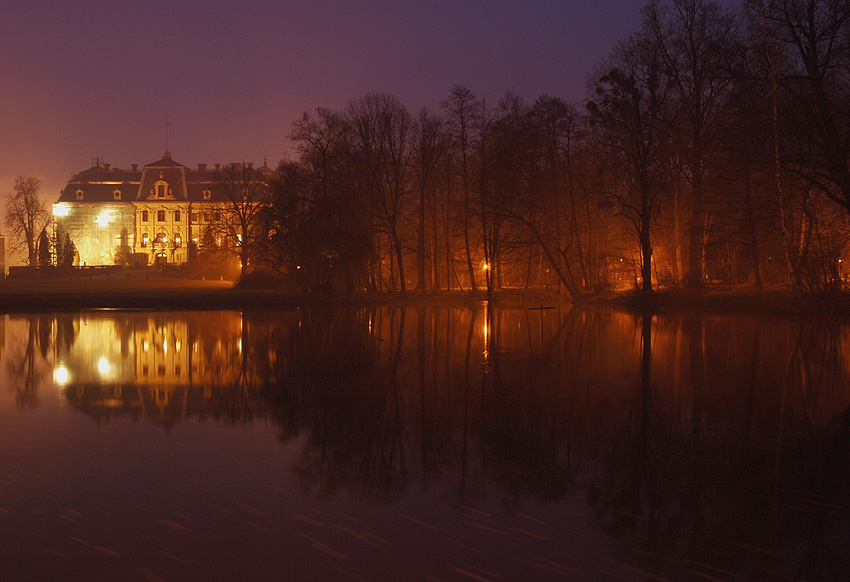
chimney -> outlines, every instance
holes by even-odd
[[[253,162],[249,162],[246,164],[248,169],[252,169],[253,167]]]
[[[231,163],[231,168],[233,172],[238,172],[240,168],[240,164],[238,162],[235,162]]]
[[[108,172],[110,169],[110,164],[106,163],[104,163],[103,166],[105,171]]]
[[[219,171],[220,169],[221,164],[219,163],[215,163],[214,165],[215,167],[215,171]]]
[[[198,171],[201,172],[206,172],[206,170],[207,164],[198,163]]]
[[[136,163],[132,164],[131,165],[133,174],[134,173],[138,171],[138,164],[134,164]]]

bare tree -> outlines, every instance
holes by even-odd
[[[13,192],[7,194],[7,205],[5,215],[5,223],[10,232],[14,247],[27,253],[27,264],[33,266],[38,265],[38,236],[48,223],[50,218],[44,203],[38,195],[42,181],[32,176],[21,175],[16,178]]]
[[[417,255],[417,289],[425,290],[426,286],[427,239],[426,224],[427,210],[429,196],[433,196],[439,167],[446,153],[447,145],[447,138],[440,119],[423,107],[414,128],[413,135],[414,142],[411,151],[411,164],[419,192]]]
[[[658,44],[646,36],[634,35],[616,47],[606,67],[606,71],[593,85],[592,100],[587,103],[592,125],[600,129],[600,141],[618,179],[618,184],[611,196],[619,211],[633,226],[638,237],[640,248],[642,291],[649,294],[652,290],[652,248],[651,225],[662,199],[669,174],[669,138],[662,128],[662,117],[671,88],[662,75],[663,67]]]
[[[351,156],[355,165],[354,186],[369,197],[376,234],[387,236],[392,249],[390,255],[392,267],[393,256],[397,266],[401,293],[407,292],[404,267],[404,238],[403,220],[411,199],[410,193],[411,182],[407,163],[413,125],[410,114],[396,97],[388,94],[369,94],[349,102],[347,117],[351,128],[350,139]],[[391,276],[393,289],[395,284]]]
[[[468,272],[472,289],[477,290],[475,271],[473,264],[470,237],[471,210],[470,193],[470,160],[472,137],[472,130],[475,124],[477,104],[474,94],[467,87],[457,85],[452,88],[448,98],[440,104],[446,113],[446,120],[455,148],[455,153],[459,158],[459,163],[462,180],[464,224],[464,239]]]
[[[735,21],[714,0],[673,0],[670,5],[652,0],[644,10],[644,25],[658,46],[664,69],[673,89],[667,119],[670,131],[682,148],[682,172],[690,186],[691,210],[688,228],[688,265],[687,284],[692,287],[702,286],[706,231],[705,205],[706,183],[717,148],[721,117],[729,101],[732,76],[728,73],[737,42]]]
[[[269,234],[262,232],[263,218],[263,207],[269,202],[268,188],[261,173],[250,165],[243,163],[225,167],[219,173],[215,186],[218,196],[223,202],[220,221],[215,222],[216,233],[223,237],[222,246],[229,250],[239,258],[241,265],[240,278],[244,278],[249,271],[249,267],[256,258],[260,238]]]

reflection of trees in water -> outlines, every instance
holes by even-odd
[[[37,408],[39,403],[37,390],[46,375],[47,365],[47,359],[51,346],[51,329],[53,318],[48,316],[28,316],[25,321],[26,330],[25,337],[12,342],[13,346],[11,351],[7,353],[6,365],[11,383],[10,387],[15,393],[16,406],[20,409]]]
[[[341,488],[356,489],[371,497],[382,498],[404,488],[407,484],[408,442],[404,439],[401,412],[404,394],[399,389],[398,375],[404,338],[405,318],[404,311],[364,310],[340,316],[337,312],[317,310],[304,312],[298,324],[298,335],[285,343],[284,353],[275,355],[275,366],[269,366],[268,398],[276,408],[283,438],[296,434],[301,423],[308,428],[308,441],[295,468],[297,475],[307,483],[329,493]]]
[[[652,333],[653,320],[644,316],[640,325],[643,350],[639,359],[638,391],[620,403],[619,422],[598,425],[599,463],[591,472],[588,493],[599,523],[611,534],[640,549],[636,559],[644,569],[658,576],[676,576],[676,566],[666,560],[671,555],[686,559],[698,570],[704,564],[723,563],[723,568],[757,577],[789,574],[805,579],[824,579],[848,562],[835,535],[848,525],[847,425],[827,412],[848,409],[847,374],[833,347],[839,336],[827,327],[780,324],[757,325],[738,318],[670,317]],[[828,458],[836,440],[844,445],[843,456]],[[826,482],[843,483],[841,490],[824,491]],[[833,509],[817,508],[823,502]]]
[[[259,377],[282,437],[306,436],[296,471],[305,484],[327,494],[344,488],[376,500],[396,495],[412,484],[445,483],[458,506],[470,505],[496,487],[506,508],[518,508],[529,497],[548,502],[576,492],[586,495],[601,528],[641,550],[640,567],[658,575],[670,572],[669,555],[680,556],[696,564],[720,562],[737,572],[781,571],[815,577],[832,563],[824,549],[840,556],[834,540],[839,523],[847,524],[847,426],[840,412],[850,405],[847,367],[840,356],[847,339],[841,328],[721,317],[639,317],[607,311],[553,310],[545,314],[506,309],[417,307],[352,311],[312,311],[301,313],[299,326],[250,325],[263,372]],[[834,513],[810,510],[813,503],[829,503]],[[811,548],[796,556],[788,547]]]
[[[845,361],[850,332],[840,324],[799,323],[720,316],[638,316],[602,310],[536,310],[475,307],[419,306],[229,314],[181,314],[192,355],[186,380],[173,394],[184,414],[243,423],[270,415],[282,441],[298,439],[301,449],[294,470],[306,486],[326,495],[343,489],[374,500],[396,497],[413,485],[440,486],[458,507],[469,506],[496,490],[503,506],[513,511],[530,498],[546,502],[576,494],[587,499],[598,526],[640,551],[640,567],[659,576],[677,577],[666,557],[676,556],[693,564],[712,563],[753,577],[778,570],[803,578],[820,576],[840,555],[840,526],[847,528],[850,368]],[[39,362],[44,344],[36,322],[21,349]],[[57,333],[74,339],[74,326],[57,320]],[[193,375],[196,362],[208,372]]]

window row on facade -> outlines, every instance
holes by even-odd
[[[213,220],[217,222],[221,220],[221,211],[212,212],[208,211],[201,212],[193,211],[191,214],[191,221],[194,223],[202,222],[207,223]],[[165,210],[155,210],[157,211],[142,210],[140,220],[143,224],[151,222],[151,215],[155,215],[155,222],[168,222],[168,212]],[[172,222],[181,222],[183,218],[184,213],[179,209],[171,212],[172,216]]]

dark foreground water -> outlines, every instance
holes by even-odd
[[[770,580],[847,580],[850,573],[850,325],[829,321],[799,321],[694,315],[645,318],[611,311],[496,309],[465,307],[257,312],[182,312],[104,311],[0,317],[0,580]]]

